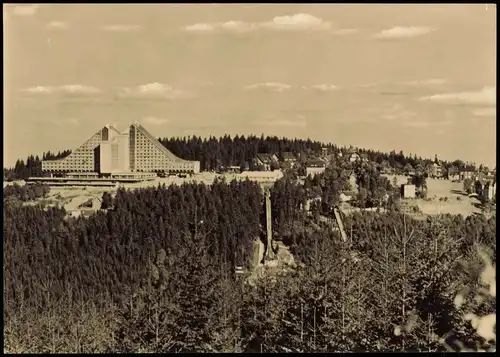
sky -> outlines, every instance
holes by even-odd
[[[242,135],[259,134],[304,138],[389,152],[395,150],[430,158],[459,159],[495,166],[496,160],[496,5],[445,4],[381,5],[298,4],[288,5],[254,4],[211,5],[137,4],[68,4],[14,5],[3,5],[4,33],[4,166],[13,165],[17,159],[46,152],[77,148],[105,124],[114,124],[124,131],[130,122],[139,121],[156,137]]]

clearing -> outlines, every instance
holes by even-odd
[[[469,196],[463,192],[463,184],[460,182],[453,182],[449,180],[443,180],[427,178],[427,199],[404,200],[407,201],[412,201],[416,203],[423,214],[429,215],[446,214],[446,213],[454,215],[460,214],[466,216],[481,213],[480,202],[478,199]],[[384,175],[392,182],[395,176],[398,184],[399,185],[407,182],[407,177],[400,175]]]

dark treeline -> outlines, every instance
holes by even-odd
[[[31,155],[25,160],[17,160],[14,168],[4,168],[4,180],[8,181],[21,179],[25,180],[28,178],[33,176],[38,177],[42,176],[42,168],[41,161],[46,160],[50,160],[61,159],[68,156],[71,152],[71,150],[65,150],[56,154],[49,152],[42,154],[42,159],[40,159],[38,155],[36,156]]]
[[[270,137],[244,136],[237,136],[233,137],[226,135],[219,138],[212,137],[208,138],[203,138],[194,136],[186,138],[160,138],[160,142],[168,149],[178,156],[190,160],[196,160],[200,161],[201,170],[206,171],[215,170],[222,166],[233,166],[248,167],[252,170],[253,160],[258,153],[275,153],[279,156],[284,152],[291,152],[295,155],[302,153],[319,153],[324,144],[317,141],[298,139],[279,138],[275,136]],[[336,146],[330,144],[329,147],[336,151]]]
[[[274,136],[261,137],[253,136],[237,136],[233,137],[226,135],[218,139],[214,137],[204,138],[194,136],[181,138],[159,138],[160,142],[177,156],[190,160],[196,160],[200,161],[201,170],[214,170],[222,166],[229,166],[252,167],[252,162],[257,153],[275,153],[279,156],[284,152],[291,152],[295,155],[303,153],[307,155],[320,155],[323,147],[327,147],[330,154],[346,153],[353,148],[340,147],[330,143],[327,144],[310,140],[281,138]],[[394,151],[387,153],[359,148],[359,153],[366,154],[370,161],[380,164],[385,164],[402,172],[406,166],[407,171],[431,165],[436,159],[418,157],[414,154],[410,155]],[[453,166],[463,170],[475,170],[474,165],[458,160],[450,161],[442,160],[443,167],[447,169]]]
[[[25,185],[21,186],[16,183],[6,186],[3,190],[3,194],[4,202],[7,200],[19,200],[24,202],[29,201],[33,201],[39,198],[47,196],[50,191],[50,186],[43,184]]]
[[[469,312],[481,315],[497,311],[494,299],[472,300],[462,307],[454,304],[455,294],[468,287],[471,297],[480,291],[479,275],[482,265],[475,246],[488,246],[496,263],[496,221],[479,216],[444,216],[417,221],[394,211],[383,214],[365,212],[343,217],[349,240],[345,243],[331,228],[317,226],[300,205],[320,191],[325,200],[337,201],[339,185],[345,184],[345,178],[338,178],[340,169],[332,168],[306,188],[286,178],[278,182],[272,192],[276,224],[280,235],[288,226],[288,245],[300,267],[274,281],[264,277],[253,286],[242,283],[232,272],[236,265],[248,266],[253,240],[262,235],[263,197],[258,186],[250,181],[225,183],[217,180],[212,187],[193,184],[117,192],[109,210],[99,212],[87,218],[65,218],[64,209],[4,205],[4,318],[6,350],[19,352],[185,352],[376,351],[437,350],[442,344],[437,337],[452,332],[462,343],[471,346],[482,343],[462,315]],[[289,228],[295,222],[301,222],[302,229]],[[328,213],[326,205],[317,208],[320,213]],[[378,192],[372,184],[367,191]]]
[[[253,162],[257,153],[276,153],[280,158],[283,152],[291,152],[296,156],[303,153],[301,161],[308,157],[320,156],[322,147],[327,147],[330,154],[347,153],[350,148],[337,146],[330,143],[326,144],[308,139],[296,139],[280,138],[276,136],[233,136],[226,135],[219,138],[212,137],[204,138],[194,136],[181,138],[159,138],[160,142],[177,156],[184,159],[200,161],[200,167],[202,171],[209,171],[216,170],[223,166],[238,166],[252,170],[258,169]],[[359,149],[359,153],[366,154],[369,160],[382,166],[390,167],[399,172],[406,172],[430,166],[436,159],[421,158],[414,155],[405,155],[403,151],[386,153],[373,150]],[[71,150],[65,150],[56,154],[49,152],[43,154],[42,158],[31,156],[25,160],[18,160],[14,168],[4,170],[4,180],[26,179],[31,176],[42,176],[41,160],[50,160],[64,158],[70,154]],[[473,170],[476,168],[471,164],[467,164],[460,160],[441,162],[445,169],[452,168]]]

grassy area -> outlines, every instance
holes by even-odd
[[[416,199],[415,202],[423,214],[430,215],[444,214],[448,213],[453,215],[460,214],[464,216],[481,213],[480,202],[475,198],[468,197],[462,190],[463,186],[462,182],[454,182],[447,180],[429,179],[427,181],[427,199]],[[407,177],[400,175],[385,175],[392,182],[395,176],[398,185],[403,184],[407,182]]]

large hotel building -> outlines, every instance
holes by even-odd
[[[107,125],[97,132],[82,145],[65,158],[57,160],[42,160],[42,171],[52,173],[66,173],[73,172],[106,174],[133,172],[162,172],[171,174],[182,173],[200,173],[200,161],[189,161],[177,157],[166,148],[140,124],[134,123],[125,132],[121,132],[113,126]]]

